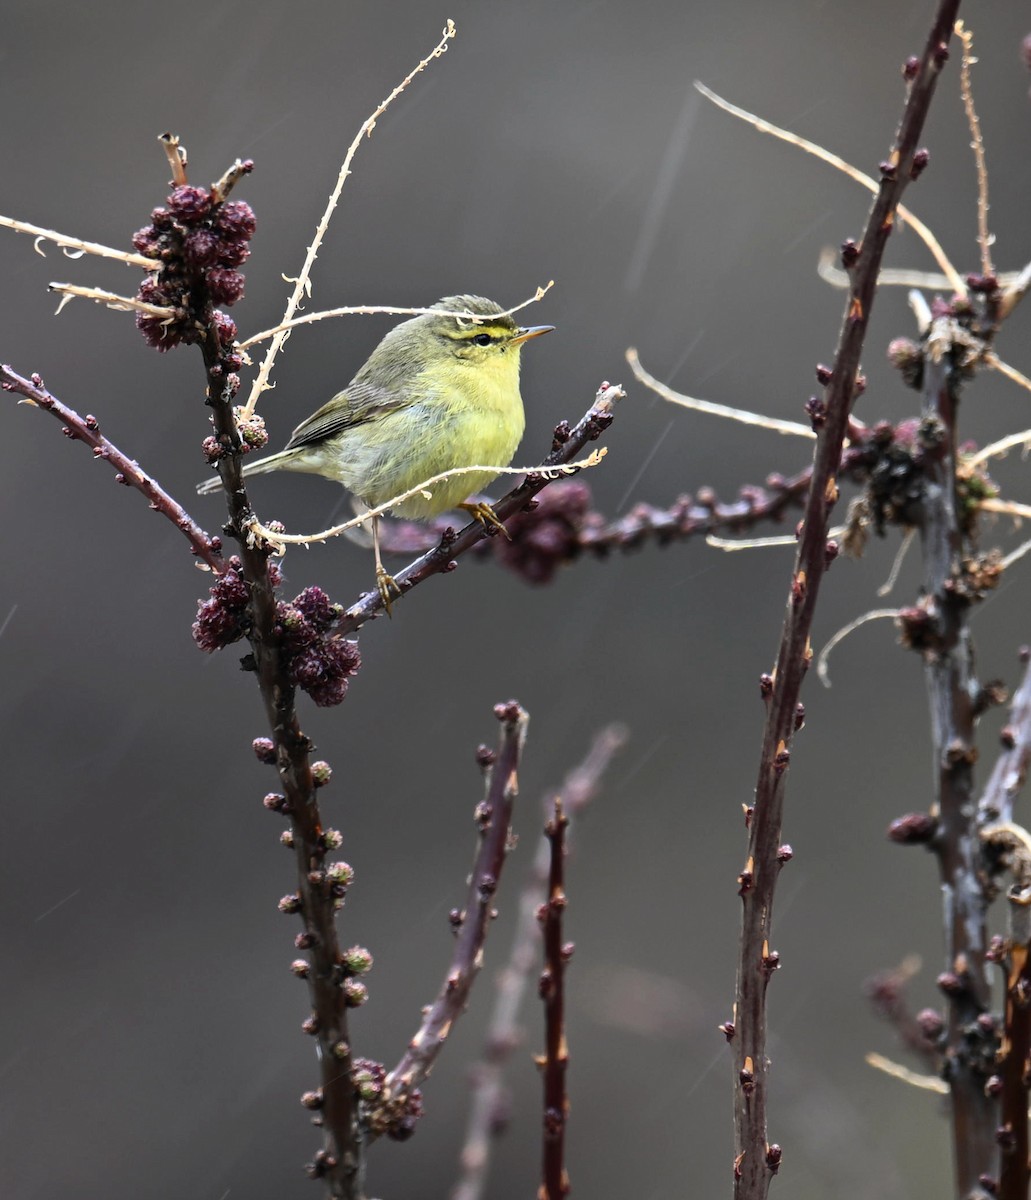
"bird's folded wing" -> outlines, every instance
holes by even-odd
[[[336,395],[318,410],[299,424],[293,432],[286,448],[291,449],[320,442],[339,433],[407,406],[411,401],[363,381],[354,381],[346,390]]]

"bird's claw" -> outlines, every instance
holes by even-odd
[[[490,504],[483,502],[476,502],[470,501],[459,504],[459,508],[467,512],[486,530],[495,530],[501,532],[509,541],[513,540],[502,522],[497,516]]]
[[[383,568],[381,564],[377,564],[376,575],[377,588],[387,615],[392,618],[392,602],[394,598],[399,598],[402,593],[400,587],[392,576]]]

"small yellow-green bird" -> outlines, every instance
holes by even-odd
[[[549,325],[521,327],[493,301],[468,294],[441,298],[428,313],[404,321],[386,334],[348,386],[295,428],[285,450],[243,466],[245,477],[283,469],[319,474],[343,484],[357,500],[357,512],[380,505],[440,473],[458,467],[484,465],[485,471],[453,476],[397,504],[392,511],[402,518],[426,519],[455,508],[465,509],[483,523],[499,523],[488,505],[468,500],[510,463],[523,434],[525,419],[519,384],[521,346],[527,341],[555,328]],[[396,586],[381,564],[376,517],[371,518],[378,586],[387,606]],[[214,478],[197,487],[202,494],[217,490],[221,480]]]

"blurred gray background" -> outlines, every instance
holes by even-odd
[[[807,461],[807,444],[671,408],[633,384],[622,354],[632,343],[654,374],[693,394],[796,420],[834,346],[843,301],[814,275],[820,247],[860,233],[869,197],[840,175],[716,111],[691,90],[695,79],[873,170],[888,150],[904,95],[899,66],[924,40],[931,0],[865,3],[423,2],[82,4],[8,0],[0,58],[0,212],[121,246],[168,192],[158,132],[181,134],[195,182],[213,179],[238,155],[258,164],[239,192],[260,218],[237,320],[245,333],[275,324],[347,144],[364,118],[455,18],[459,37],[364,143],[313,279],[314,305],[421,304],[464,290],[515,303],[552,277],[558,285],[529,318],[559,327],[523,356],[528,432],[517,461],[537,461],[559,418],[578,419],[603,378],[628,384],[603,468],[591,474],[598,507],[611,515],[711,484],[721,496]],[[296,1098],[316,1081],[304,988],[288,972],[296,923],[275,911],[294,869],[260,800],[273,781],[248,748],[265,731],[257,693],[232,651],[206,659],[189,631],[205,583],[178,534],[40,414],[9,400],[1,410],[0,719],[5,734],[0,1191],[9,1200],[314,1196],[300,1169],[318,1143]],[[602,723],[625,721],[632,737],[578,833],[570,875],[570,1163],[575,1195],[726,1195],[732,1162],[730,1063],[716,1024],[730,1016],[744,841],[740,807],[752,794],[762,713],[755,680],[772,662],[789,574],[790,550],[724,555],[695,542],[578,564],[538,591],[483,563],[430,582],[361,633],[364,668],[343,707],[302,717],[336,774],[323,799],[358,875],[341,922],[343,940],[372,949],[371,1000],[352,1023],[358,1052],[395,1062],[451,951],[446,912],[460,901],[473,847],[474,746],[497,737],[491,705],[514,695],[531,711],[519,832],[484,978],[427,1090],[427,1115],[410,1144],[378,1144],[371,1154],[370,1195],[446,1197],[455,1177],[468,1088],[521,880],[536,845],[539,796],[577,762]],[[903,1056],[861,996],[864,978],[915,950],[925,958],[914,1001],[933,1004],[941,941],[934,860],[884,842],[889,819],[927,804],[930,768],[921,668],[885,622],[864,627],[836,652],[831,692],[807,683],[808,727],[796,744],[784,833],[797,855],[782,877],[774,929],[784,968],[772,983],[773,1137],[785,1147],[782,1187],[795,1198],[940,1195],[949,1182],[949,1150],[939,1102],[867,1069],[866,1050]],[[220,502],[193,497],[207,427],[198,354],[147,350],[128,317],[79,301],[55,319],[49,279],[134,291],[138,274],[115,263],[36,256],[31,239],[0,230],[3,312],[0,360],[36,371],[216,529]],[[989,158],[998,267],[1016,269],[1031,257],[1028,75],[1018,55],[1028,16],[1015,4],[976,10],[977,94]],[[274,445],[347,380],[391,322],[379,317],[320,324],[294,334],[263,405]],[[932,165],[907,198],[965,270],[975,269],[975,184],[953,59],[925,134]],[[501,1200],[532,1195],[538,1176],[538,1012],[531,1006],[527,1046],[512,1064],[512,1125],[497,1151],[489,1194]],[[974,618],[982,675],[1015,681],[1017,645],[1031,639],[1023,564]],[[887,340],[915,329],[901,292],[880,296],[864,364],[871,381],[858,415],[900,419],[915,403],[883,361]],[[893,539],[827,576],[814,643],[873,606],[897,546]],[[288,595],[315,581],[346,603],[372,584],[371,555],[343,542],[287,554]],[[340,490],[317,478],[270,477],[254,489],[262,513],[298,530],[318,527],[340,504]],[[997,378],[970,388],[963,429],[980,443],[1028,425],[1029,397]],[[998,349],[1026,372],[1028,312],[1018,310]],[[905,232],[889,246],[889,263],[931,269],[927,251]],[[1019,455],[996,472],[1014,499],[1029,500]],[[920,567],[913,556],[889,604],[913,597]],[[984,721],[985,775],[1002,715]]]

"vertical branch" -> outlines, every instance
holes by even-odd
[[[298,874],[298,892],[280,902],[282,909],[299,912],[305,927],[296,944],[311,956],[307,978],[313,1013],[304,1028],[317,1039],[320,1074],[319,1104],[324,1143],[309,1172],[325,1179],[330,1195],[345,1200],[360,1200],[363,1194],[364,1153],[357,1120],[347,1016],[348,1005],[341,949],[335,923],[338,881],[325,868],[329,846],[323,829],[311,759],[312,743],[300,726],[296,706],[296,689],[291,681],[282,642],[276,630],[277,602],[268,551],[250,544],[245,531],[254,516],[243,484],[239,434],[233,417],[234,377],[223,360],[226,352],[219,339],[210,300],[204,305],[202,350],[208,381],[207,390],[216,439],[233,450],[220,463],[229,510],[228,532],[238,541],[243,574],[249,586],[251,625],[249,638],[252,654],[245,662],[255,670],[274,744],[274,756],[285,798],[284,810],[289,813]]]
[[[735,1104],[734,1188],[736,1200],[764,1200],[781,1160],[781,1149],[767,1140],[768,1064],[766,1053],[766,988],[779,959],[770,947],[774,894],[779,871],[789,854],[781,842],[784,797],[793,736],[803,720],[798,701],[802,681],[811,657],[809,638],[822,575],[838,549],[827,541],[830,514],[837,497],[836,475],[857,383],[857,372],[875,294],[878,271],[905,185],[920,172],[926,156],[916,160],[918,142],[943,65],[960,0],[940,0],[923,53],[912,75],[908,98],[892,151],[881,167],[881,181],[860,246],[847,242],[843,256],[850,273],[849,297],[833,368],[820,370],[825,396],[808,407],[819,433],[811,483],[775,670],[762,684],[767,707],[754,807],[750,814],[748,856],[739,880],[743,908],[734,1020],[727,1025],[734,1042]]]
[[[1031,760],[1031,651],[1026,647],[1020,652],[1026,673],[1011,703],[1010,719],[1001,734],[1002,749],[978,807],[978,823],[992,882],[996,872],[1008,867],[1015,879],[1009,894],[1009,937],[992,937],[986,957],[1002,969],[1005,1000],[1001,1041],[995,1060],[995,1072],[985,1084],[986,1096],[999,1098],[999,1123],[995,1134],[999,1156],[997,1200],[1027,1200],[1031,1180],[1028,1114],[1031,1085],[1031,836],[1014,821],[1013,804],[1017,794],[1024,785]]]
[[[1005,973],[1004,1033],[999,1055],[999,1073],[988,1080],[986,1092],[998,1096],[1000,1108],[999,1125],[996,1135],[1000,1159],[997,1200],[1027,1200],[1030,1185],[1028,1112],[1029,1092],[1029,1063],[1031,1059],[1031,894],[1028,847],[1026,842],[1020,851],[1021,865],[1018,869],[1018,878],[1009,894],[1009,938],[998,960]]]
[[[985,964],[987,899],[981,881],[973,770],[977,755],[975,739],[977,685],[969,623],[969,600],[958,585],[966,549],[956,496],[956,414],[958,381],[953,370],[950,344],[934,346],[936,329],[932,326],[930,352],[925,356],[922,434],[924,486],[920,531],[924,553],[923,608],[933,629],[932,644],[924,651],[935,773],[934,815],[939,819],[931,846],[939,859],[947,965],[938,982],[949,1001],[945,1075],[950,1087],[957,1195],[966,1198],[991,1166],[995,1145],[994,1105],[985,1098],[986,1065],[994,1051],[990,1032],[978,1022],[990,1006],[990,985]]]
[[[492,1138],[497,1136],[504,1126],[503,1071],[522,1038],[518,1016],[538,949],[537,914],[547,893],[551,856],[548,838],[541,839],[520,900],[517,924],[507,962],[498,975],[495,1005],[486,1034],[484,1054],[472,1069],[472,1103],[460,1161],[461,1174],[450,1200],[480,1200],[486,1184]],[[596,736],[585,759],[567,775],[559,792],[567,818],[572,821],[595,799],[611,759],[625,744],[627,733],[620,725],[609,725]],[[542,806],[546,821],[553,808],[554,795],[549,795]],[[566,830],[567,850],[572,829]]]
[[[543,1134],[542,1181],[538,1194],[539,1200],[565,1200],[571,1190],[564,1156],[565,1134],[569,1106],[566,1085],[568,1054],[564,1021],[564,978],[566,966],[572,954],[572,945],[563,943],[562,919],[566,903],[564,883],[565,834],[569,823],[560,798],[555,797],[553,815],[544,828],[550,851],[547,899],[537,914],[543,930],[545,965],[539,981],[539,991],[545,1007],[545,1054],[539,1061],[543,1074]]]

